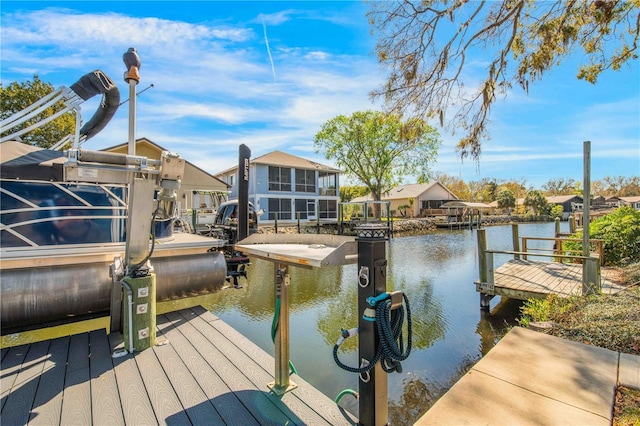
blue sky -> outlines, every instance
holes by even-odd
[[[136,137],[146,137],[213,174],[237,164],[237,147],[244,143],[251,148],[253,158],[277,149],[329,165],[334,165],[313,149],[313,138],[324,122],[340,114],[350,115],[355,111],[380,108],[367,95],[384,82],[385,74],[376,61],[373,39],[365,16],[368,5],[354,1],[171,2],[167,1],[116,2],[80,1],[53,2],[1,1],[1,83],[29,80],[35,74],[55,86],[69,86],[84,74],[100,68],[118,84],[124,101],[128,96],[128,86],[124,81],[122,55],[130,47],[136,47],[142,60],[139,92],[151,84],[155,86],[138,97]],[[595,86],[575,78],[580,60],[576,55],[530,87],[528,95],[517,88],[494,106],[489,127],[491,139],[484,142],[480,163],[466,159],[463,163],[455,152],[456,136],[440,129],[443,141],[434,170],[470,181],[485,178],[526,181],[527,185],[539,187],[551,178],[583,179],[583,141],[591,140],[591,178],[640,175],[640,65],[637,61],[618,72],[606,71]],[[85,149],[101,149],[128,141],[128,107],[125,103],[104,131],[84,144]],[[99,99],[92,99],[82,105],[83,116],[87,119],[96,111]],[[407,175],[405,183],[414,183],[414,178]]]

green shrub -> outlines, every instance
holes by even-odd
[[[563,214],[563,206],[561,205],[553,205],[555,206],[551,207],[549,214],[552,219],[561,218],[562,218]]]
[[[529,299],[524,302],[520,309],[521,313],[521,317],[517,319],[518,323],[524,327],[528,327],[530,322],[534,322],[549,321],[565,312],[572,305],[572,299],[561,298],[554,294],[549,294],[545,299]]]
[[[628,207],[620,207],[608,215],[595,219],[590,225],[590,238],[604,240],[604,260],[606,265],[625,265],[640,261],[640,212]],[[566,249],[582,251],[582,244],[578,242],[572,243],[566,243]],[[582,238],[582,230],[575,234],[575,238]]]

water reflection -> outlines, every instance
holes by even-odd
[[[481,312],[474,282],[478,277],[476,231],[461,230],[411,237],[395,237],[387,243],[387,289],[404,291],[410,301],[413,319],[413,352],[403,364],[403,373],[389,375],[390,424],[412,424],[445,392],[483,356],[487,353],[515,322],[521,302],[496,297],[492,302],[492,312],[490,316]],[[291,267],[290,316],[291,358],[301,376],[332,399],[345,388],[358,389],[358,377],[339,368],[333,360],[332,349],[342,329],[357,325],[357,265],[316,269]],[[161,303],[157,309],[161,313],[201,304],[273,356],[274,352],[270,331],[274,307],[274,265],[264,260],[252,260],[248,273],[248,280],[242,289],[229,288],[213,294],[185,300]],[[487,240],[490,249],[511,250],[511,226],[487,227]],[[553,236],[554,223],[520,225],[520,236]],[[348,365],[358,365],[356,338],[345,341],[341,348],[340,360]],[[358,411],[357,400],[346,396],[339,404],[357,416]],[[506,254],[494,257],[496,267],[510,259]]]
[[[409,424],[414,422],[513,326],[520,307],[520,302],[494,297],[491,316],[481,312],[474,282],[478,276],[476,231],[458,230],[419,236],[394,238],[387,243],[387,287],[389,291],[401,290],[409,297],[413,318],[413,350],[409,359],[403,362],[403,373],[389,375],[390,422],[394,424]],[[343,371],[333,362],[332,349],[342,329],[357,325],[357,264],[348,266],[313,269],[290,268],[291,278],[291,358],[301,376],[332,398],[345,388],[358,389],[358,375]],[[273,355],[273,345],[270,339],[270,324],[273,313],[273,264],[256,259],[250,267],[248,284],[241,290],[228,290],[218,294],[219,302],[208,306],[213,312]],[[511,250],[511,226],[486,228],[489,248],[500,250]],[[528,224],[520,226],[520,236],[553,236],[554,224]],[[340,360],[347,365],[357,365],[357,339],[348,339],[340,348]],[[345,396],[339,404],[354,414],[358,412],[357,401]],[[496,256],[496,267],[510,259],[508,255]]]

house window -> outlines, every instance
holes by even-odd
[[[276,191],[291,191],[291,168],[273,166],[269,166],[269,190]]]
[[[319,214],[320,219],[337,219],[337,200],[318,200]]]
[[[316,192],[315,177],[315,171],[313,170],[296,169],[295,172],[296,192],[303,192],[314,193]]]
[[[299,212],[300,214],[300,219],[312,219],[316,217],[316,204],[315,200],[311,199],[295,199],[295,205],[296,219]]]
[[[229,175],[228,179],[229,183],[229,185],[234,186],[236,182],[236,175],[234,174],[230,175]]]
[[[277,218],[280,220],[291,220],[292,216],[291,211],[291,199],[268,198],[268,203],[269,219],[274,220],[276,216],[275,215],[277,212]]]
[[[319,195],[332,196],[337,196],[337,176],[335,173],[321,172],[320,171],[318,179]]]

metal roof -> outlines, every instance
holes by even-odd
[[[475,202],[455,201],[451,201],[441,205],[439,208],[486,208],[488,209],[492,207],[487,204]]]

